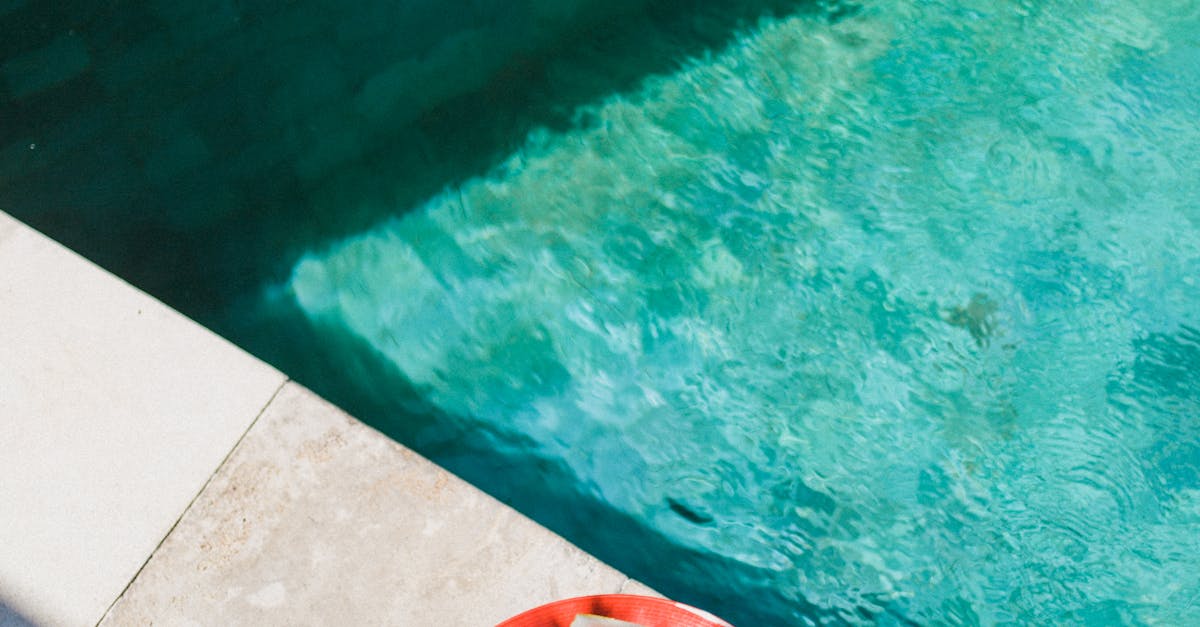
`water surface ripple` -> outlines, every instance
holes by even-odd
[[[300,261],[287,292],[326,333],[358,337],[396,367],[430,404],[495,438],[494,456],[553,459],[567,491],[600,499],[678,544],[747,568],[758,581],[729,580],[685,570],[633,574],[726,596],[728,610],[765,585],[795,605],[778,622],[969,624],[1200,624],[1200,89],[1200,4],[1194,1],[866,0],[836,19],[810,14],[764,21],[724,51],[580,111],[575,130],[536,133],[496,171],[437,196],[419,209]]]

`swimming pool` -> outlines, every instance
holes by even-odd
[[[1200,593],[1200,381],[1198,150],[1198,1],[669,0],[470,2],[451,12],[436,0],[13,2],[0,5],[0,206],[257,353],[319,392],[659,590],[744,625],[824,623],[1196,623]]]
[[[536,511],[560,531],[672,593],[684,591],[737,623],[1188,624],[1200,622],[1200,199],[1200,2],[865,1],[838,11],[766,19],[721,50],[578,111],[572,128],[536,131],[495,170],[455,186],[371,229],[305,255],[266,300],[301,309],[324,339],[389,372],[445,424],[411,431],[464,474]]]

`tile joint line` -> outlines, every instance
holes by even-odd
[[[187,514],[223,468],[261,417],[273,403],[278,396],[292,379],[285,376],[283,380],[257,413],[254,418],[196,493],[191,499],[154,548],[142,563],[120,592],[111,602],[95,624],[98,627],[105,620],[117,603],[126,593],[139,576],[151,559],[158,551],[166,540],[174,531],[183,518]]]

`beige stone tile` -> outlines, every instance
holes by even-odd
[[[0,601],[35,623],[47,625],[94,625],[131,579],[286,378],[280,374],[168,308],[23,225],[0,216],[0,540]]]
[[[485,626],[558,598],[619,591],[626,577],[428,461],[352,419],[298,385],[288,383],[106,619],[104,625],[179,624],[222,625],[392,625]]]
[[[0,244],[8,237],[16,232],[19,228],[19,224],[16,220],[4,213],[0,211]]]

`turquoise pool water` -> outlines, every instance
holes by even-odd
[[[615,565],[669,594],[741,624],[1200,624],[1200,328],[1199,265],[1200,1],[533,0],[517,2],[401,0],[0,1],[0,207],[65,242]]]
[[[535,131],[493,171],[447,189],[417,207],[395,206],[395,218],[304,256],[266,302],[301,309],[325,341],[353,344],[406,382],[413,394],[490,458],[459,457],[459,470],[539,463],[557,530],[615,554],[644,551],[649,535],[675,547],[687,562],[645,564],[633,575],[710,600],[710,609],[759,624],[1199,624],[1200,616],[1200,90],[1200,4],[1194,1],[866,0],[835,12],[766,19],[722,49],[578,111],[570,129]],[[571,515],[575,502],[599,503],[628,527],[605,529],[587,512]]]

